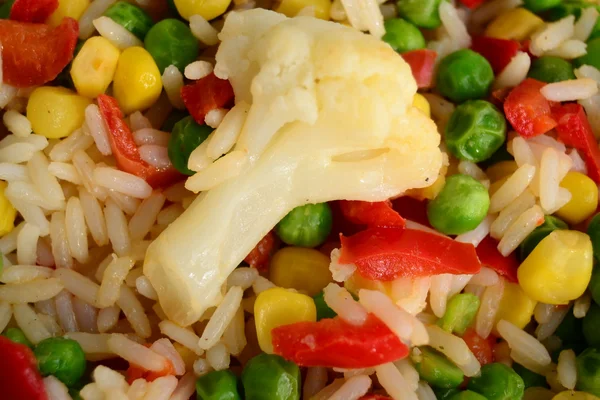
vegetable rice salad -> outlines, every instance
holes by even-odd
[[[0,400],[600,400],[600,265],[600,95],[600,2],[580,0],[10,0],[0,4],[0,330]]]

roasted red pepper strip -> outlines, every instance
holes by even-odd
[[[132,133],[130,129],[124,121],[122,112],[119,108],[117,100],[110,96],[103,94],[97,98],[99,108],[104,121],[108,129],[110,142],[112,151],[119,169],[137,176],[145,180],[153,187],[159,187],[174,183],[181,177],[180,173],[172,167],[165,169],[159,169],[150,165],[140,158],[139,150],[134,141]]]
[[[10,19],[15,21],[37,23],[44,23],[53,12],[58,8],[59,4],[58,0],[15,0],[11,8],[10,15]]]
[[[392,203],[389,201],[376,202],[356,201],[341,201],[339,202],[342,213],[346,219],[353,223],[370,227],[405,227],[405,221],[392,207]]]
[[[511,91],[504,102],[504,109],[506,117],[516,131],[523,137],[528,138],[543,134],[556,127],[557,123],[552,117],[551,108],[553,103],[548,101],[540,92],[540,89],[547,84],[531,78],[527,78]]]
[[[192,116],[198,124],[204,124],[206,114],[211,110],[223,107],[231,103],[234,97],[233,89],[228,80],[223,80],[218,78],[212,73],[205,77],[191,84],[183,86],[181,90],[181,96],[186,107]]]
[[[556,128],[559,139],[567,145],[576,148],[582,155],[586,163],[588,174],[595,182],[600,183],[600,150],[584,110],[581,105],[574,103],[570,103],[559,106],[553,107],[553,115],[558,124]]]
[[[392,228],[371,228],[349,237],[341,236],[341,250],[340,263],[355,264],[359,273],[364,277],[368,279],[383,281],[389,281],[402,277],[414,277],[435,275],[444,273],[457,274],[474,274],[480,272],[481,264],[472,244],[458,242],[444,236],[419,230]]]
[[[482,265],[490,268],[500,275],[504,277],[509,281],[518,284],[517,271],[519,264],[515,254],[513,253],[506,257],[501,254],[497,247],[499,243],[488,235],[476,248],[477,255]]]
[[[500,73],[505,68],[520,49],[520,44],[518,41],[481,36],[477,36],[473,38],[471,49],[480,54],[488,60],[495,74]]]
[[[386,325],[373,315],[369,314],[367,319],[363,325],[357,326],[348,323],[338,317],[331,319],[323,319],[318,322],[301,322],[277,327],[272,330],[272,341],[275,353],[302,366],[317,366],[333,368],[366,368],[401,359],[408,355],[409,349]]]
[[[37,362],[33,353],[27,346],[13,342],[4,336],[0,336],[0,399],[48,400],[42,378],[37,368]]]
[[[270,259],[274,249],[276,245],[276,240],[275,236],[272,232],[268,232],[255,247],[246,257],[244,261],[251,266],[259,270],[266,270],[269,264]]]
[[[77,20],[65,18],[58,27],[52,29],[49,25],[26,23],[8,20],[0,20],[0,43],[2,43],[2,54],[3,82],[19,88],[42,85],[54,79],[69,63],[72,59],[79,32]]]
[[[477,334],[473,328],[469,328],[464,334],[462,338],[465,342],[473,354],[475,356],[482,366],[486,364],[492,363],[494,361],[492,343],[496,340],[491,334],[486,340]]]
[[[434,65],[437,54],[435,51],[427,49],[420,49],[402,53],[401,55],[411,68],[413,76],[419,88],[427,88],[431,86],[433,78]]]
[[[461,3],[470,9],[474,9],[478,7],[486,1],[484,0],[459,0],[460,2]]]

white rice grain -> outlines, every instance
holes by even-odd
[[[324,299],[328,306],[337,313],[339,317],[343,319],[347,322],[354,325],[362,325],[367,317],[367,312],[363,305],[355,301],[349,292],[344,288],[330,282],[323,290],[324,294]]]
[[[142,240],[147,235],[154,224],[159,213],[165,203],[166,199],[163,193],[155,191],[148,198],[144,199],[130,220],[128,227],[131,240],[134,241]]]
[[[65,162],[72,160],[75,154],[79,151],[84,151],[94,144],[94,140],[91,136],[85,135],[81,129],[76,129],[73,133],[62,140],[55,145],[50,152],[49,156],[52,161]]]
[[[65,289],[85,302],[89,304],[96,305],[97,303],[97,296],[100,286],[88,278],[73,270],[64,268],[55,270],[55,277],[59,278]]]
[[[587,45],[584,41],[570,39],[562,43],[556,48],[545,53],[545,55],[559,57],[564,59],[571,60],[583,56],[587,53]]]
[[[94,104],[91,104],[85,108],[85,125],[88,131],[94,140],[95,143],[98,150],[105,156],[111,155],[112,151],[108,135],[107,129],[100,113],[98,106]]]
[[[120,294],[117,304],[121,309],[137,335],[143,338],[148,338],[151,334],[151,329],[150,322],[144,308],[132,290],[125,285],[121,285]]]
[[[0,301],[0,331],[4,331],[10,321],[12,317],[12,309],[9,303],[5,301]]]
[[[598,10],[594,7],[587,7],[582,9],[581,15],[577,21],[574,26],[574,33],[573,38],[584,42],[588,39],[593,30],[597,20],[599,14]]]
[[[97,184],[94,178],[94,170],[96,166],[94,162],[88,154],[83,151],[78,151],[73,154],[73,164],[80,176],[84,187],[88,191],[95,197],[101,201],[105,201],[108,195],[108,191],[103,187]]]
[[[557,376],[559,383],[569,390],[574,390],[577,380],[576,356],[573,350],[569,349],[560,352],[558,359],[557,370]]]
[[[175,375],[180,376],[184,374],[186,370],[185,364],[181,356],[177,351],[173,345],[167,338],[162,338],[155,341],[150,348],[152,350],[168,359],[174,367]]]
[[[72,268],[73,264],[68,242],[68,236],[66,222],[65,213],[60,211],[52,214],[50,225],[50,234],[52,246],[52,251],[57,267],[64,268]]]
[[[206,359],[200,358],[194,362],[193,366],[194,374],[198,377],[205,375],[212,370]]]
[[[332,275],[333,280],[337,282],[344,282],[352,276],[357,268],[355,264],[340,264],[339,259],[341,254],[339,249],[336,248],[331,251],[329,269]]]
[[[360,398],[366,394],[371,386],[372,383],[370,378],[366,375],[358,375],[346,380],[342,386],[329,397],[329,400],[356,400]]]
[[[109,240],[106,222],[103,216],[102,208],[98,200],[84,188],[80,186],[79,193],[79,197],[81,208],[82,208],[87,226],[94,241],[99,247],[108,244]]]
[[[104,394],[98,387],[96,383],[92,383],[85,385],[80,391],[80,396],[85,400],[104,400]]]
[[[498,248],[502,255],[506,256],[516,249],[519,244],[538,226],[543,223],[544,215],[543,211],[538,205],[534,205],[518,217],[512,225],[508,228],[500,242]]]
[[[501,337],[505,339],[511,349],[516,351],[521,354],[527,354],[527,357],[537,364],[543,367],[548,365],[552,362],[549,354],[545,347],[535,338],[506,320],[500,320],[497,325],[497,330]]]
[[[152,192],[151,186],[143,179],[131,174],[115,169],[107,167],[98,167],[94,170],[93,177],[97,184],[101,186],[129,196],[142,199],[150,196]]]
[[[138,46],[143,47],[143,42],[132,33],[110,18],[105,16],[101,16],[98,18],[94,19],[92,23],[101,36],[102,36],[108,40],[115,46],[121,50],[131,47]]]
[[[4,113],[3,118],[4,124],[10,132],[19,137],[25,137],[29,136],[32,132],[31,124],[27,117],[20,113],[13,110],[9,110]]]
[[[575,317],[579,319],[584,318],[588,311],[591,306],[592,299],[590,294],[586,292],[579,298],[575,302],[573,308],[573,313]]]
[[[419,378],[420,380],[419,374],[408,358],[393,362],[398,369],[406,381],[412,391],[416,391],[418,388]]]
[[[238,138],[249,110],[249,105],[245,102],[240,102],[233,107],[225,116],[211,137],[206,150],[207,156],[215,160],[224,154],[230,151]]]
[[[523,4],[522,0],[492,0],[484,3],[473,11],[471,15],[471,23],[476,26],[482,26],[486,24],[499,15],[508,10],[518,7]]]
[[[48,172],[58,179],[64,180],[72,183],[76,185],[82,184],[82,180],[74,166],[71,164],[59,162],[51,162],[48,167]]]
[[[521,83],[527,76],[531,64],[531,60],[529,56],[526,52],[519,51],[510,61],[507,65],[497,76],[494,83],[494,89],[514,87]]]
[[[493,328],[494,321],[500,305],[504,291],[505,284],[504,279],[499,279],[496,284],[486,288],[481,299],[481,304],[476,316],[475,329],[478,335],[485,339],[489,336]]]
[[[234,317],[240,305],[243,293],[242,288],[235,286],[230,288],[220,304],[218,306],[215,312],[209,321],[199,341],[199,347],[204,350],[207,350],[216,344],[220,339],[228,325]]]
[[[136,284],[135,286],[138,292],[143,296],[152,300],[157,300],[158,296],[149,279],[145,276],[141,276],[136,279]]]
[[[412,315],[417,315],[427,307],[427,297],[431,284],[431,277],[421,277],[419,278],[402,278],[392,281],[392,297],[397,305]]]
[[[108,195],[126,215],[133,215],[141,203],[139,199],[117,192],[113,190],[109,190]]]
[[[189,400],[196,391],[196,385],[195,387],[196,378],[193,373],[187,373],[180,379],[178,384],[175,390],[171,395],[170,400]]]
[[[168,132],[164,132],[156,129],[150,128],[143,128],[133,132],[133,137],[135,142],[138,146],[151,144],[156,145],[163,146],[167,146],[169,141],[170,135]]]
[[[81,332],[72,332],[65,334],[65,337],[76,341],[80,344],[86,355],[103,355],[112,353],[108,345],[108,340],[112,335],[103,333],[99,334],[93,334]]]
[[[120,313],[120,309],[116,306],[104,308],[99,311],[97,319],[97,328],[100,333],[104,333],[110,330],[117,324],[119,317]]]
[[[0,87],[0,108],[4,108],[16,97],[18,89],[6,83],[3,83]]]
[[[213,65],[209,62],[205,61],[194,61],[186,66],[184,70],[184,75],[187,79],[192,80],[198,80],[203,78],[207,76],[212,73],[213,69]]]
[[[205,121],[206,125],[216,129],[222,122],[228,111],[227,109],[219,108],[218,108],[210,110],[205,117]]]
[[[229,276],[227,280],[227,284],[229,287],[234,286],[238,286],[245,290],[251,287],[254,282],[258,276],[258,271],[256,268],[246,267],[239,267],[234,270]]]
[[[129,257],[123,257],[119,258],[114,258],[112,262],[105,269],[98,294],[96,304],[99,308],[103,308],[113,306],[117,301],[120,295],[120,289],[128,273],[134,265],[134,261]]]
[[[468,48],[471,44],[471,38],[464,23],[458,15],[457,10],[451,3],[445,2],[441,2],[439,6],[439,15],[443,26],[447,32],[451,40],[460,48]]]
[[[167,147],[163,146],[155,145],[151,144],[149,145],[143,145],[139,147],[140,158],[147,163],[152,166],[159,169],[166,169],[172,165],[168,155]]]
[[[247,343],[244,320],[244,311],[241,306],[237,311],[232,320],[224,332],[222,340],[231,354],[237,357],[243,350]]]
[[[411,391],[409,386],[405,379],[393,363],[387,363],[375,367],[377,377],[380,384],[393,399],[410,400],[416,400],[418,399],[414,391]]]
[[[430,301],[430,305],[434,314],[439,318],[440,318],[445,314],[448,297],[448,294],[452,285],[453,275],[449,274],[442,274],[438,275],[431,276]]]
[[[220,158],[205,169],[188,178],[185,185],[187,189],[195,193],[209,190],[219,185],[224,182],[237,176],[241,173],[248,160],[247,152],[240,150],[235,150]]]
[[[540,165],[539,175],[540,173],[540,181],[544,183],[540,187],[540,204],[543,210],[546,212],[555,208],[557,200],[559,187],[558,154],[556,150],[552,148],[547,148],[543,153]]]
[[[79,19],[79,37],[82,41],[88,38],[94,33],[94,29],[93,20],[101,16],[116,0],[96,0],[89,5]]]
[[[43,378],[44,387],[49,400],[73,400],[69,394],[68,389],[62,382],[52,375]]]
[[[178,109],[184,109],[185,106],[181,97],[181,89],[184,84],[183,76],[177,67],[173,65],[169,65],[164,71],[162,75],[162,83],[169,100],[173,106]]]
[[[178,382],[177,378],[171,375],[158,378],[149,384],[144,400],[169,400],[172,394],[175,390],[177,386]]]
[[[504,235],[506,231],[519,216],[528,209],[535,205],[536,200],[532,193],[528,190],[526,190],[506,207],[502,210],[498,216],[490,226],[490,234],[493,238],[500,239]]]
[[[7,266],[5,265],[0,277],[0,282],[7,284],[13,283],[16,284],[24,283],[36,280],[51,278],[54,269],[35,265],[21,265]]]
[[[223,343],[218,343],[206,351],[206,359],[209,364],[211,368],[217,371],[225,370],[229,368],[230,360],[230,355],[228,350]]]
[[[471,284],[484,286],[486,287],[496,285],[500,279],[498,275],[495,271],[491,269],[486,267],[482,267],[479,273],[474,275],[469,282]]]
[[[28,181],[29,179],[27,169],[24,165],[22,165],[11,163],[0,163],[0,179],[6,181]]]
[[[206,140],[202,142],[199,146],[194,149],[190,155],[187,166],[189,170],[196,171],[201,171],[205,169],[212,164],[213,160],[207,155],[207,151],[208,145],[211,142],[214,132],[208,136]]]
[[[80,200],[76,197],[72,197],[68,200],[65,214],[66,234],[68,244],[71,255],[74,258],[79,262],[83,264],[87,261],[89,254],[88,250],[87,231],[83,209]]]
[[[37,226],[27,223],[26,222],[18,234],[17,239],[17,260],[20,265],[32,265],[36,264],[37,256],[37,245],[40,235],[40,230]]]
[[[479,363],[464,341],[463,339],[445,331],[436,325],[428,325],[426,326],[430,341],[429,345],[444,354],[460,368],[464,373],[468,377],[474,376],[479,373],[480,367]]]
[[[574,33],[574,24],[575,18],[572,14],[556,22],[546,23],[545,27],[532,35],[529,49],[532,54],[536,56],[541,56],[543,53],[556,48],[563,42],[572,37]]]
[[[149,371],[162,371],[168,363],[167,359],[146,347],[131,340],[124,335],[120,334],[112,334],[107,343],[110,351],[129,362]]]
[[[494,213],[501,211],[503,209],[524,192],[527,187],[532,181],[536,171],[536,166],[525,164],[517,169],[497,191],[491,196],[489,212]]]
[[[131,246],[131,240],[129,236],[126,217],[121,210],[111,198],[105,204],[104,213],[108,236],[115,252],[118,256],[123,256],[127,254]]]
[[[569,311],[569,307],[563,307],[553,307],[552,311],[549,318],[546,322],[540,324],[536,329],[535,333],[537,337],[540,341],[544,340],[551,336],[556,330],[563,320]]]
[[[40,320],[32,307],[27,304],[13,304],[13,316],[18,326],[29,340],[34,344],[36,344],[45,339],[51,337],[50,333]]]
[[[13,304],[32,303],[50,299],[58,294],[63,288],[62,282],[55,278],[46,278],[48,279],[43,279],[20,283],[0,285],[0,301],[6,301]]]
[[[206,19],[199,15],[192,15],[189,20],[190,22],[190,28],[194,36],[203,43],[209,46],[215,45],[219,43],[218,34],[217,30],[209,23]]]
[[[596,81],[590,78],[584,78],[580,79],[568,80],[547,84],[539,91],[545,98],[551,101],[561,102],[566,101],[574,101],[588,98],[598,93],[598,85]]]

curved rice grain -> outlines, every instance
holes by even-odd
[[[168,156],[168,152],[167,147],[151,144],[146,145],[139,146],[139,151],[140,157],[143,161],[156,168],[160,169],[164,169],[168,168],[172,165],[170,160]]]
[[[174,367],[175,375],[182,376],[185,372],[185,365],[183,360],[181,356],[169,340],[170,339],[162,338],[155,341],[150,348],[152,350],[168,359]]]
[[[148,278],[144,276],[141,276],[136,279],[135,286],[138,292],[143,296],[152,300],[158,300],[158,296],[156,292]]]
[[[135,46],[143,47],[144,43],[129,31],[109,17],[101,16],[92,21],[93,25],[100,34],[102,36],[111,42],[115,46],[121,50],[125,50],[127,48]]]
[[[51,268],[34,265],[13,265],[15,266],[5,267],[0,276],[0,282],[7,284],[19,284],[41,279],[46,279],[51,277],[53,273],[53,269]]]
[[[17,260],[19,265],[35,265],[37,258],[37,245],[40,235],[40,230],[37,226],[27,223],[26,222],[20,231],[17,237]]]
[[[449,293],[452,285],[453,275],[449,274],[441,274],[439,275],[435,275],[431,277],[430,298],[430,305],[434,314],[440,319],[445,313]]]
[[[43,195],[32,183],[24,181],[13,181],[8,183],[5,194],[13,199],[42,208],[46,210],[63,210],[65,206],[65,201],[56,202]]]
[[[213,370],[218,371],[225,370],[229,368],[230,360],[230,354],[226,346],[222,343],[218,343],[206,351],[206,359],[208,363]]]
[[[84,187],[88,191],[99,200],[105,201],[108,194],[107,189],[97,184],[94,179],[94,170],[96,166],[94,162],[88,154],[83,151],[78,151],[73,154],[73,164],[80,176]]]
[[[104,215],[109,239],[115,252],[119,256],[125,256],[129,251],[131,247],[131,241],[127,225],[127,220],[123,212],[111,198],[106,203],[104,209]]]
[[[375,367],[377,377],[380,384],[392,398],[396,399],[411,400],[418,400],[417,396],[415,392],[410,390],[409,386],[405,379],[393,363],[387,363]]]
[[[75,332],[79,331],[79,327],[77,321],[73,307],[72,296],[69,292],[63,290],[54,299],[58,316],[58,320],[62,329],[66,332]]]
[[[89,333],[98,333],[98,324],[97,320],[98,316],[98,309],[91,305],[82,301],[76,297],[72,298],[73,307],[78,325],[81,331]]]
[[[151,382],[148,386],[147,391],[144,397],[144,400],[165,400],[170,399],[171,395],[175,390],[177,386],[178,382],[177,378],[171,375],[160,377]]]
[[[130,288],[125,285],[121,285],[120,294],[117,304],[120,307],[136,334],[142,338],[148,338],[151,334],[151,329],[150,322],[141,303],[137,298],[134,292]]]
[[[143,128],[133,132],[133,137],[136,145],[140,146],[146,144],[151,144],[163,146],[168,146],[169,141],[170,137],[170,133],[151,128]]]
[[[224,117],[219,126],[211,137],[206,150],[207,156],[215,160],[232,149],[239,136],[243,127],[250,106],[245,102],[240,102],[233,107]]]
[[[105,333],[112,329],[117,323],[121,312],[120,308],[116,306],[104,308],[98,312],[97,321],[97,328],[100,333]]]
[[[83,187],[80,187],[79,192],[79,198],[81,207],[83,211],[86,224],[95,243],[99,246],[103,246],[109,243],[108,233],[105,220],[103,216],[102,208],[99,201]]]
[[[86,263],[89,256],[86,224],[83,209],[80,200],[76,197],[72,197],[68,200],[65,214],[66,232],[67,241],[71,255],[75,259],[82,264]]]
[[[113,200],[120,209],[127,215],[133,215],[138,208],[141,203],[140,199],[135,198],[118,192],[113,190],[109,190],[108,193],[109,198]]]
[[[66,162],[71,161],[76,153],[80,151],[84,152],[94,144],[94,140],[91,136],[85,135],[82,129],[76,129],[73,133],[56,144],[49,153],[50,160],[60,162]]]
[[[501,239],[507,230],[521,214],[535,205],[536,200],[534,195],[528,190],[526,190],[501,211],[490,227],[490,236],[496,239]]]
[[[57,295],[63,288],[62,282],[55,278],[48,278],[17,284],[10,284],[0,285],[0,301],[5,301],[14,304],[32,303],[50,299]]]
[[[76,185],[81,185],[82,183],[81,177],[73,165],[68,163],[58,162],[53,161],[49,164],[48,169],[49,173],[61,180],[65,181],[70,182]]]
[[[338,316],[347,322],[354,325],[359,325],[363,324],[367,317],[367,312],[363,305],[355,301],[349,292],[344,288],[332,283],[330,283],[323,289],[325,301],[330,308],[335,311]]]
[[[240,305],[243,293],[243,290],[239,287],[234,286],[229,289],[205,328],[199,342],[199,347],[203,350],[207,350],[217,343],[221,338],[225,330],[234,317]]]
[[[576,356],[573,350],[570,349],[561,351],[558,358],[557,371],[558,375],[557,377],[559,382],[566,388],[570,390],[574,390],[577,380]]]
[[[500,336],[506,340],[511,349],[521,354],[527,354],[527,357],[537,364],[543,367],[544,366],[550,365],[551,361],[550,355],[544,346],[535,338],[524,331],[518,328],[510,322],[504,320],[500,320],[497,325],[497,329]]]
[[[143,179],[131,174],[113,168],[105,167],[98,167],[94,169],[93,176],[94,181],[99,185],[107,189],[113,190],[128,196],[143,199],[149,197],[152,192],[151,186]]]
[[[85,302],[96,306],[99,287],[100,286],[88,278],[73,270],[63,268],[55,271],[55,277],[59,279],[64,286],[65,289]]]
[[[111,155],[112,151],[106,127],[99,110],[98,106],[94,104],[91,104],[85,108],[85,125],[93,139],[99,152],[105,156]]]
[[[551,336],[556,330],[570,310],[570,307],[553,307],[553,308],[548,320],[544,323],[542,323],[537,327],[535,332],[537,337],[540,341],[544,340]]]
[[[593,30],[598,18],[599,14],[598,10],[594,7],[588,7],[581,10],[581,15],[577,21],[574,26],[574,33],[573,38],[584,42],[588,39]]]
[[[187,179],[185,188],[195,193],[202,191],[206,191],[211,189],[230,179],[234,178],[241,173],[248,160],[248,157],[245,151],[235,150],[220,158],[205,169],[199,172]]]
[[[52,214],[50,225],[50,232],[52,247],[52,251],[57,267],[64,268],[73,268],[73,260],[71,256],[68,242],[66,221],[64,212],[59,211]]]
[[[408,358],[400,360],[393,363],[400,372],[409,386],[411,391],[416,391],[418,388],[419,379],[419,374]]]
[[[196,392],[196,388],[195,384],[196,382],[196,378],[193,373],[188,373],[181,377],[175,390],[172,394],[169,400],[188,400]]]
[[[68,389],[62,382],[52,375],[49,375],[42,380],[49,400],[73,400],[69,394]]]
[[[0,163],[0,179],[6,181],[28,181],[29,179],[28,172],[26,166],[12,163]]]
[[[538,205],[535,205],[519,216],[513,224],[507,229],[498,246],[498,249],[502,255],[506,257],[515,250],[518,246],[535,228],[543,223],[544,219],[544,214],[542,210]]]
[[[569,80],[547,84],[539,92],[547,99],[551,101],[561,102],[568,101],[574,101],[588,98],[593,96],[598,93],[598,85],[595,80],[588,78],[583,78],[579,79]]]
[[[165,367],[166,363],[168,362],[166,358],[156,353],[148,348],[129,339],[125,335],[119,334],[112,334],[108,339],[107,344],[111,352],[130,362],[150,371],[162,371]]]
[[[51,337],[51,334],[38,317],[34,310],[28,304],[13,304],[13,316],[18,326],[29,340],[34,344],[36,344],[45,339]]]
[[[50,234],[50,224],[47,219],[42,209],[38,206],[24,202],[6,193],[5,194],[6,197],[21,216],[27,222],[37,226],[39,228],[41,237],[44,237]]]
[[[500,211],[510,204],[514,200],[524,192],[527,187],[532,181],[536,171],[536,167],[532,165],[526,164],[518,168],[496,192],[490,197],[490,204],[489,213],[495,213]]]
[[[460,368],[468,376],[474,376],[479,372],[480,368],[479,363],[464,341],[464,340],[445,331],[436,325],[430,325],[426,326],[429,337],[429,345],[444,354]]]
[[[144,199],[129,221],[128,227],[131,240],[134,241],[142,240],[150,231],[150,230],[155,223],[156,219],[166,200],[166,199],[163,193],[154,191],[148,198]]]
[[[344,381],[344,384],[329,397],[329,400],[356,400],[360,398],[365,395],[371,386],[372,382],[370,378],[366,375],[358,375]]]
[[[391,299],[381,292],[373,290],[361,289],[359,292],[359,302],[366,310],[379,318],[393,332],[404,342],[409,341],[413,333],[413,321],[414,317],[394,304]]]
[[[504,286],[505,284],[504,279],[499,279],[496,284],[486,288],[481,299],[481,304],[476,316],[475,329],[478,335],[483,338],[487,338],[491,332],[493,328],[494,321],[500,305],[504,291]]]
[[[482,267],[479,273],[474,275],[469,282],[470,283],[476,285],[484,286],[486,287],[496,285],[499,281],[499,275],[495,271],[491,269],[486,267]]]
[[[218,34],[217,30],[209,23],[206,19],[199,15],[192,15],[189,20],[190,22],[190,28],[194,36],[203,43],[209,46],[215,45],[219,43]]]
[[[541,56],[543,53],[556,48],[563,42],[572,37],[574,33],[574,24],[575,18],[572,14],[555,22],[547,23],[543,28],[532,35],[529,50],[534,56]]]

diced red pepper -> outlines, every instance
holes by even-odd
[[[484,0],[459,0],[460,2],[461,3],[470,9],[474,9],[478,7],[486,1]]]
[[[11,8],[10,15],[11,20],[22,22],[39,23],[44,23],[58,7],[59,3],[58,0],[15,0]]]
[[[426,226],[431,227],[427,216],[427,202],[423,200],[419,200],[409,196],[403,196],[393,200],[392,204],[394,209],[404,218],[409,220]]]
[[[165,168],[160,169],[150,165],[141,159],[138,147],[136,145],[131,130],[124,121],[122,112],[119,107],[116,98],[103,94],[97,98],[99,108],[104,121],[108,129],[110,143],[112,151],[119,169],[137,176],[145,180],[154,188],[169,185],[181,178],[181,174],[173,167]]]
[[[482,265],[490,268],[500,275],[504,277],[509,281],[513,283],[518,283],[517,270],[519,266],[519,262],[516,257],[515,253],[511,253],[509,256],[505,257],[500,253],[497,247],[499,243],[488,235],[476,248],[477,255]]]
[[[520,43],[513,40],[502,39],[483,36],[475,36],[472,41],[471,49],[486,58],[490,64],[495,74],[500,73],[510,62],[520,49]]]
[[[547,84],[531,78],[527,78],[511,91],[504,102],[504,110],[507,118],[515,130],[523,137],[528,138],[543,134],[556,127],[557,123],[552,116],[551,108],[553,103],[549,101],[540,93],[540,89]]]
[[[480,272],[481,264],[472,244],[458,242],[448,237],[420,230],[393,228],[371,228],[349,237],[341,236],[341,248],[340,263],[356,264],[359,274],[368,279],[383,281],[389,281],[402,277],[414,277],[435,275],[444,273],[457,274],[474,274]]]
[[[181,95],[184,103],[191,115],[198,124],[204,124],[206,114],[213,109],[221,108],[231,103],[234,97],[233,89],[229,81],[220,79],[212,73],[205,77],[190,84],[183,86],[181,90]]]
[[[244,261],[251,266],[259,270],[267,270],[271,256],[276,245],[276,238],[273,232],[268,232],[259,242],[254,248],[246,257]]]
[[[77,21],[71,18],[65,18],[58,27],[54,28],[44,24],[38,24],[26,23],[8,20],[0,20],[0,43],[2,43],[2,58],[3,82],[19,88],[42,85],[56,78],[59,74],[72,60],[79,32]]]
[[[413,76],[417,84],[418,88],[427,88],[431,86],[433,78],[434,65],[437,54],[435,51],[427,49],[420,49],[418,50],[414,50],[402,53],[401,55],[411,68]]]
[[[464,334],[462,338],[465,342],[473,354],[477,359],[481,365],[485,365],[494,362],[493,353],[493,347],[491,343],[495,338],[491,335],[487,340],[478,335],[473,328],[469,328]]]
[[[272,341],[275,353],[302,366],[317,366],[333,368],[366,368],[401,359],[408,355],[409,349],[386,325],[373,315],[369,314],[367,319],[363,325],[358,326],[350,324],[338,317],[331,319],[323,319],[317,322],[301,322],[277,327],[272,330]]]
[[[586,163],[589,177],[600,184],[600,150],[584,110],[582,106],[576,103],[568,103],[553,108],[553,115],[558,124],[556,128],[559,139],[567,145],[573,147],[579,151]]]
[[[33,353],[27,346],[20,344],[14,342],[4,336],[0,336],[0,389],[0,399],[48,400],[42,378],[37,368],[37,362]]]
[[[134,364],[130,364],[130,365],[126,372],[126,379],[129,384],[133,383],[136,379],[142,378],[149,382],[151,382],[160,377],[171,375],[175,375],[175,370],[173,364],[168,360],[163,370],[159,371],[148,371]]]
[[[353,223],[370,227],[405,227],[405,221],[392,207],[391,201],[376,202],[356,201],[340,201],[339,203],[344,217]]]

